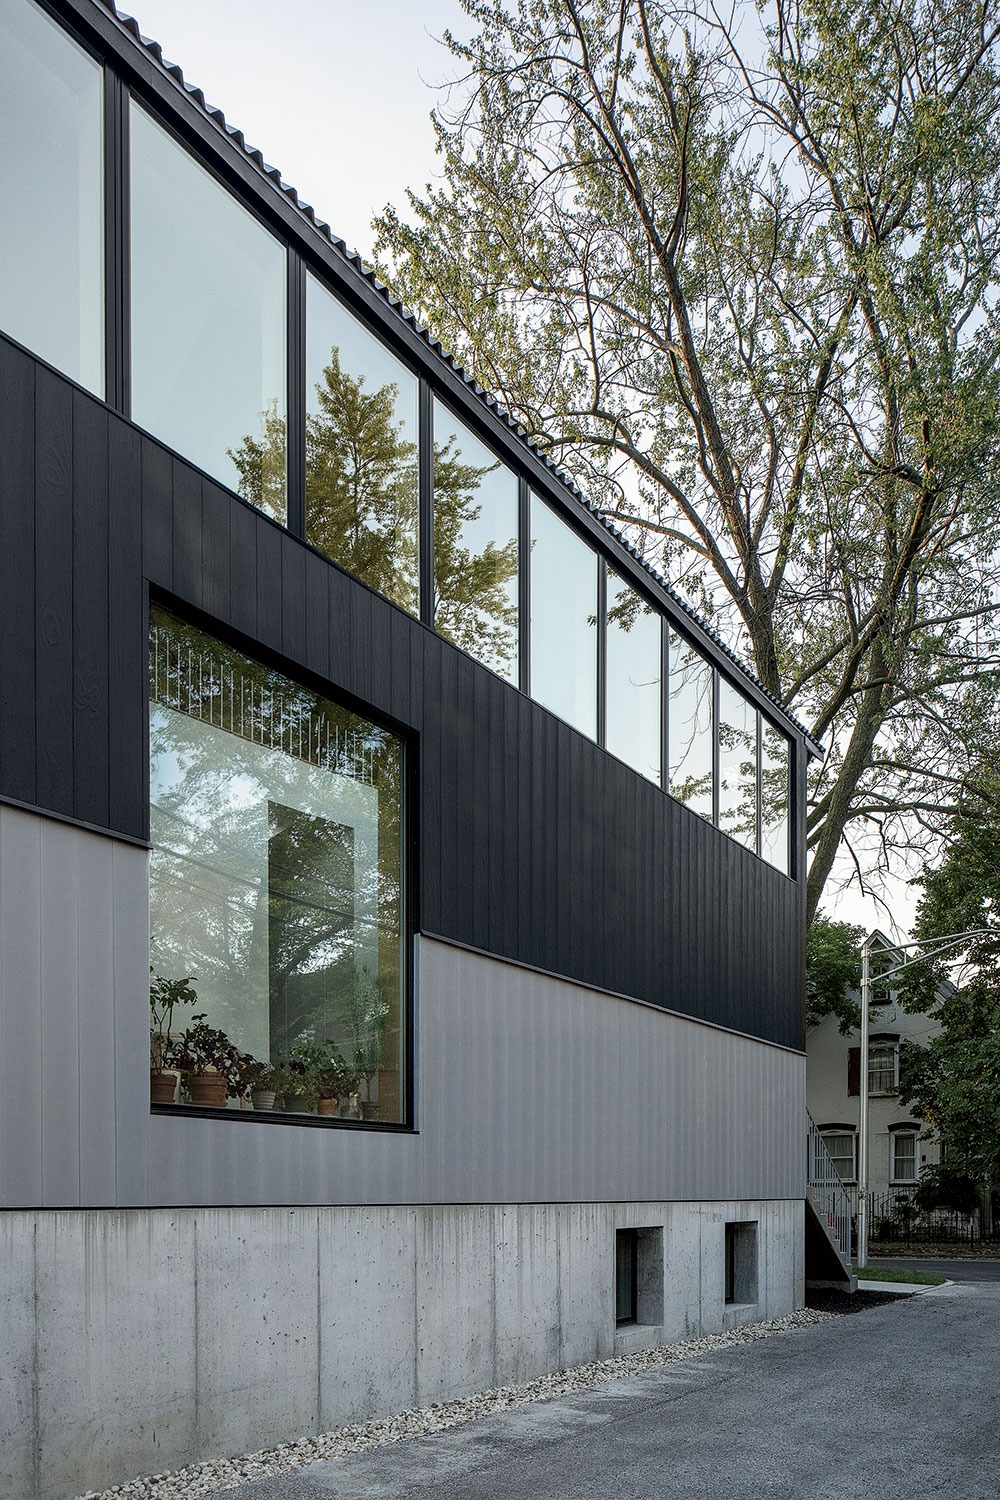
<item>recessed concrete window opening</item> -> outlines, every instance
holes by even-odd
[[[645,1347],[658,1339],[663,1321],[663,1226],[617,1229],[615,1240],[615,1311],[616,1323],[615,1344],[616,1352]]]
[[[758,1299],[758,1278],[757,1221],[751,1222],[730,1222],[725,1224],[725,1301],[727,1305],[742,1305],[755,1304]]]

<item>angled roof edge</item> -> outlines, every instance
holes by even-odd
[[[197,109],[235,145],[307,221],[316,232],[500,421],[504,423],[568,494],[628,553],[632,560],[734,667],[802,736],[811,756],[822,759],[825,751],[808,730],[771,691],[762,684],[739,656],[715,633],[608,518],[603,515],[578,486],[535,442],[495,397],[468,375],[449,351],[391,293],[357,252],[349,248],[283,178],[279,170],[266,162],[261,151],[248,143],[242,131],[227,121],[222,110],[208,104],[203,89],[187,82],[179,65],[166,61],[160,43],[143,35],[135,18],[119,10],[114,0],[90,0],[113,19],[118,26]]]

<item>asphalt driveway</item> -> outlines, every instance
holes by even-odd
[[[1000,1482],[1000,1282],[956,1285],[725,1351],[371,1452],[323,1461],[295,1474],[258,1481],[228,1492],[230,1500],[497,1500],[801,1500],[995,1500]]]

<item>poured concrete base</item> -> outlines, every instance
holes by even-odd
[[[201,1458],[230,1454],[534,1377],[634,1348],[674,1341],[789,1312],[802,1301],[802,1204],[797,1201],[708,1203],[11,1212],[0,1217],[0,1268],[4,1359],[0,1364],[0,1495],[26,1500],[58,1500]],[[724,1226],[728,1220],[757,1224],[757,1303],[726,1307],[724,1300]],[[640,1280],[640,1324],[615,1332],[615,1230],[644,1229],[648,1250]]]

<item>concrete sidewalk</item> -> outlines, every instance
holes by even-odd
[[[935,1288],[922,1283],[912,1282],[893,1282],[858,1278],[857,1287],[858,1291],[877,1292],[900,1296],[910,1296],[927,1293]]]
[[[1000,1462],[1000,1338],[1000,1284],[933,1288],[927,1294],[687,1362],[365,1454],[324,1461],[298,1473],[250,1483],[227,1493],[230,1500],[473,1500],[758,1500],[995,1500]]]

